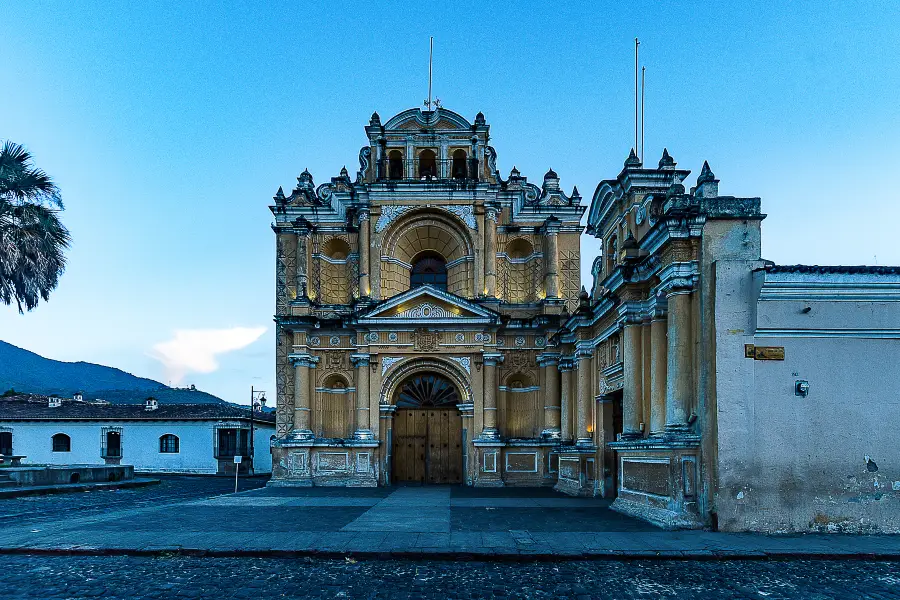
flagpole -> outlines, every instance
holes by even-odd
[[[640,108],[641,120],[641,127],[640,140],[641,144],[640,149],[640,159],[643,164],[644,148],[644,120],[645,116],[644,107],[645,85],[645,74],[646,68],[641,66],[641,104]]]
[[[428,93],[428,101],[427,105],[429,110],[431,110],[432,104],[432,74],[433,52],[433,36],[430,36],[429,66]]]
[[[639,125],[639,84],[638,75],[639,71],[638,67],[639,61],[639,40],[636,36],[635,41],[635,148],[635,152],[638,152],[640,148],[638,144],[639,138],[639,133],[638,129]]]

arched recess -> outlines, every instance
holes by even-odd
[[[346,304],[350,302],[351,289],[350,260],[351,249],[349,243],[345,240],[334,236],[323,245],[319,259],[321,270],[320,280],[321,284],[321,294],[320,301],[325,304]]]
[[[416,357],[405,359],[389,369],[383,381],[380,399],[380,404],[385,405],[393,404],[399,386],[412,376],[418,373],[434,373],[444,376],[456,386],[460,404],[466,404],[471,403],[473,397],[468,374],[455,362],[429,358],[421,359]]]
[[[352,390],[346,378],[337,372],[326,376],[321,386],[316,389],[315,401],[312,422],[312,427],[317,438],[347,438],[351,437],[352,419]]]
[[[427,252],[435,253],[443,258],[447,266],[447,291],[463,297],[472,297],[474,285],[473,277],[474,245],[465,224],[452,215],[425,209],[407,213],[386,231],[382,241],[381,293],[385,299],[408,290],[410,286],[410,272],[414,258]]]
[[[501,391],[503,398],[500,425],[501,434],[507,438],[534,438],[539,437],[541,429],[543,412],[539,401],[539,388],[527,373],[518,372],[512,374],[507,377]]]

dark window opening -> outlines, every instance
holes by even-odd
[[[217,445],[215,453],[216,458],[232,458],[235,456],[249,456],[249,430],[245,429],[219,429],[217,433]]]
[[[403,156],[401,152],[397,150],[392,150],[388,156],[388,160],[389,168],[388,166],[389,179],[398,180],[403,178]]]
[[[443,290],[447,290],[447,273],[446,262],[443,257],[436,253],[424,253],[419,255],[413,264],[410,274],[410,288],[419,287],[426,284]]]
[[[419,154],[419,177],[423,179],[429,179],[437,177],[436,159],[436,155],[434,151],[426,149]]]
[[[9,456],[13,454],[12,443],[12,432],[0,432],[0,455],[4,455]]]
[[[62,433],[57,433],[52,438],[52,452],[71,452],[71,441],[69,436]]]
[[[122,456],[121,445],[121,434],[118,432],[111,432],[106,432],[106,443],[103,454],[103,457],[112,458],[118,458]]]
[[[453,151],[452,158],[452,177],[455,179],[467,179],[467,165],[466,152],[461,149]]]
[[[160,453],[179,453],[179,438],[172,434],[165,434],[159,438],[159,449]]]

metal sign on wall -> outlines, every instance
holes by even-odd
[[[785,352],[784,347],[776,347],[756,346],[752,344],[745,344],[745,358],[751,358],[755,360],[768,360],[781,361],[785,360]]]

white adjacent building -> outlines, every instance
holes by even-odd
[[[249,409],[226,404],[160,404],[152,397],[141,404],[114,404],[85,401],[78,394],[73,400],[33,395],[21,395],[0,399],[0,456],[22,456],[21,465],[92,464],[132,464],[137,472],[200,474],[234,474],[236,456],[241,457],[240,473],[249,473],[252,455],[252,473],[271,473],[270,443],[275,433],[274,414],[256,411],[251,414]]]

